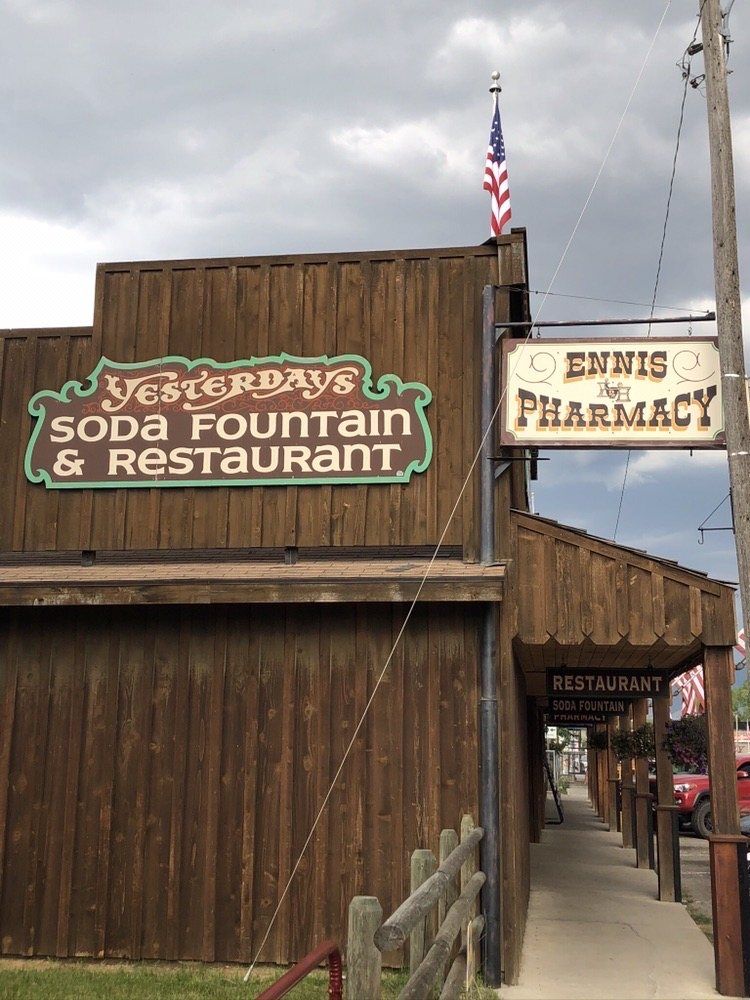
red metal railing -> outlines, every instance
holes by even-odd
[[[296,985],[319,966],[324,960],[328,959],[329,982],[328,995],[331,1000],[343,1000],[343,982],[341,953],[336,942],[332,940],[327,940],[305,956],[302,960],[289,970],[274,984],[258,996],[256,1000],[280,1000]]]

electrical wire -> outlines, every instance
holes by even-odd
[[[600,303],[629,305],[647,307],[658,309],[689,313],[693,315],[698,315],[701,313],[708,314],[711,310],[699,310],[693,307],[671,306],[661,304],[653,305],[652,303],[629,300],[618,300],[570,293],[548,292],[546,293],[539,290],[529,289],[529,294],[540,295],[546,294],[552,297],[559,297]]]
[[[494,411],[485,429],[454,504],[448,516],[434,551],[384,664],[340,762],[278,901],[254,958],[244,977],[245,983],[249,980],[265,945],[300,865],[347,760],[390,665],[418,601],[479,460],[482,450],[499,412],[507,390],[507,381]],[[596,175],[551,279],[549,287],[532,320],[524,342],[528,342],[532,335],[533,323],[537,321],[546,302],[547,296],[562,267],[598,184],[646,67],[647,63],[672,2],[667,0],[665,7],[630,92],[624,109],[620,117]]]
[[[685,64],[685,54],[682,61],[683,89],[681,100],[678,124],[665,212],[650,310],[649,322],[646,337],[650,338],[653,318],[660,280],[674,185],[677,163],[684,120],[687,92],[690,81],[690,56]],[[632,450],[628,449],[625,464],[622,484],[613,534],[613,542],[617,538],[622,512],[632,454]],[[703,0],[698,17],[698,21],[690,45],[686,48],[685,53],[695,40],[697,36],[702,10],[706,0]]]

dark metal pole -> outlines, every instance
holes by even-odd
[[[495,377],[494,286],[485,286],[483,293],[483,322],[481,360],[481,432],[484,433],[493,421],[493,413],[495,406]],[[495,452],[494,443],[494,428],[491,428],[483,440],[480,457],[480,479],[481,501],[480,526],[480,560],[482,564],[487,565],[495,562],[494,525],[494,490],[493,457]]]
[[[499,811],[499,741],[496,658],[497,652],[497,610],[494,603],[484,605],[481,641],[480,686],[480,820],[485,832],[481,844],[481,863],[486,879],[482,892],[482,907],[485,919],[484,981],[487,986],[497,988],[501,983],[501,869]],[[495,405],[495,365],[494,286],[484,286],[483,307],[481,405],[481,424],[482,434],[492,424]],[[483,442],[480,455],[481,467],[480,561],[485,565],[495,562],[494,477],[493,473],[494,435],[491,429]]]

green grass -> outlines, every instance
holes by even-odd
[[[251,983],[242,983],[245,967],[203,965],[196,963],[136,963],[7,959],[0,961],[0,997],[4,1000],[100,1000],[140,1000],[146,998],[193,1000],[251,1000],[280,977],[284,970],[266,967],[256,970]],[[324,1000],[327,996],[328,973],[321,971],[313,974],[287,995],[295,1000]],[[395,1000],[408,977],[402,972],[385,971],[383,975],[383,998]]]
[[[490,988],[483,986],[480,982],[476,981],[464,995],[467,1000],[497,1000],[498,995],[496,991]]]
[[[690,895],[683,890],[683,902],[692,918],[699,928],[712,943],[713,941],[713,926],[712,917],[705,914]]]

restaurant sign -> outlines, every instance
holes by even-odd
[[[552,698],[601,699],[611,702],[612,699],[630,699],[650,697],[669,693],[669,679],[667,675],[655,672],[651,669],[636,670],[618,669],[596,669],[555,667],[547,669],[547,695]]]
[[[58,391],[40,391],[29,402],[29,411],[36,420],[25,454],[26,478],[51,488],[331,484],[336,483],[408,483],[412,474],[425,471],[432,457],[432,438],[424,410],[432,398],[427,386],[386,373],[373,384],[370,362],[359,356],[301,358],[284,355],[219,364],[212,360],[169,357],[138,363],[117,363],[103,357],[85,382],[69,381]]]
[[[716,337],[690,337],[662,339],[588,340],[508,340],[503,343],[503,384],[505,388],[502,410],[501,444],[540,447],[712,448],[725,446],[719,356]]]

